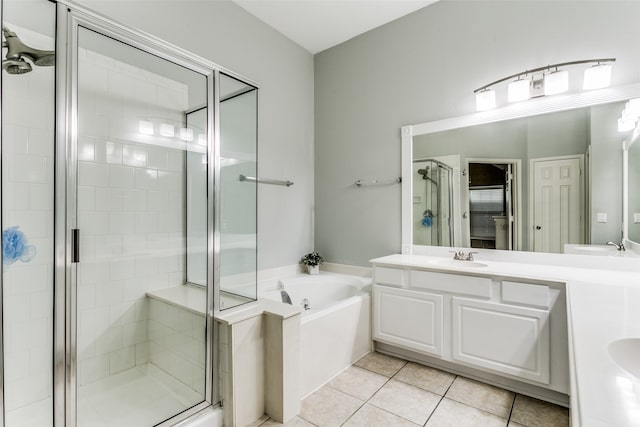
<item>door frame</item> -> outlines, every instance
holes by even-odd
[[[484,158],[470,157],[465,159],[465,168],[463,171],[463,178],[466,178],[465,186],[461,184],[462,204],[466,209],[462,216],[465,223],[465,243],[467,247],[471,248],[470,235],[470,228],[469,185],[468,181],[469,175],[469,163],[496,164],[507,164],[511,165],[513,178],[512,185],[513,198],[512,202],[514,215],[513,238],[513,251],[522,251],[522,160],[510,158]]]
[[[533,158],[529,160],[529,194],[528,217],[528,224],[531,237],[529,240],[529,251],[534,251],[535,245],[535,235],[533,231],[535,212],[534,206],[535,176],[535,163],[538,162],[561,160],[575,159],[579,160],[580,175],[579,186],[579,205],[581,209],[579,229],[580,231],[580,240],[584,243],[585,233],[585,164],[585,154],[572,154],[566,155],[549,157]]]

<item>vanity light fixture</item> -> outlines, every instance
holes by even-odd
[[[555,95],[569,90],[569,71],[560,68],[584,64],[594,64],[584,71],[583,89],[588,90],[604,88],[610,86],[611,78],[612,62],[616,62],[614,58],[579,60],[554,64],[523,71],[503,78],[483,86],[475,90],[477,111],[485,111],[496,107],[496,93],[492,87],[506,81],[511,81],[508,86],[507,102],[520,102],[534,97]]]

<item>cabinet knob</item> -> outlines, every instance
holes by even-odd
[[[539,226],[534,227],[537,229],[535,230],[541,230],[542,228],[542,227],[538,225]]]

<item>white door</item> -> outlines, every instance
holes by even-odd
[[[583,216],[581,210],[582,191],[581,178],[582,157],[571,157],[573,158],[543,159],[533,161],[533,204],[531,208],[533,212],[533,244],[535,252],[561,253],[565,243],[582,244],[582,226]]]
[[[453,324],[452,330],[453,352],[453,359],[462,363],[511,375],[545,384],[549,383],[550,368],[548,311],[475,300],[453,297],[452,302]]]
[[[374,285],[373,290],[373,340],[393,344],[409,349],[423,352],[442,357],[443,323],[443,296],[434,294]]]

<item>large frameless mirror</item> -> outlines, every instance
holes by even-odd
[[[625,101],[638,93],[638,85],[612,89],[600,98],[576,97],[575,106],[568,95],[564,105],[555,106],[552,100],[546,100],[516,109],[507,109],[503,112],[479,114],[410,126],[403,129],[403,251],[408,252],[411,247],[432,246],[460,247],[562,253],[576,253],[585,245],[603,245],[608,241],[620,241],[623,217],[620,144],[625,136],[617,130],[617,121]]]

